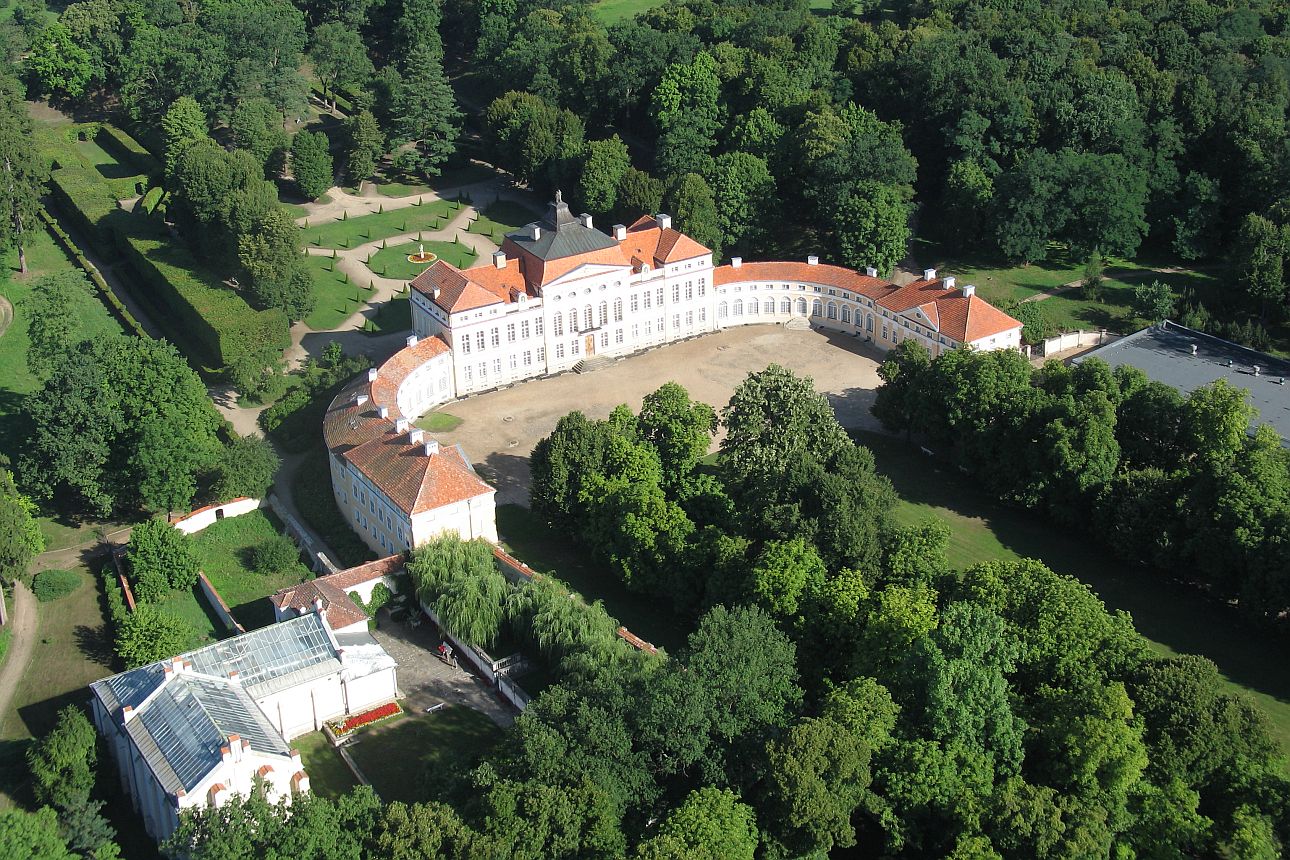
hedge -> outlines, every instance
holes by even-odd
[[[48,228],[71,255],[75,261],[87,274],[103,300],[107,303],[114,314],[129,330],[139,337],[148,337],[147,333],[109,286],[97,268],[87,259],[82,251],[49,213],[42,207],[38,213]]]
[[[95,136],[95,141],[106,150],[120,154],[134,170],[155,180],[161,176],[162,170],[160,162],[136,140],[125,132],[111,125],[103,124]]]
[[[115,259],[118,255],[108,222],[114,213],[119,211],[118,202],[111,189],[98,174],[80,167],[62,167],[51,172],[49,185],[51,196],[55,203],[72,224],[74,230],[82,234],[95,252],[106,259]]]
[[[284,351],[290,344],[289,323],[281,309],[255,310],[236,292],[219,282],[199,266],[188,249],[159,238],[121,234],[120,243],[127,262],[152,295],[171,312],[170,323],[184,335],[181,347],[188,346],[200,362],[211,368],[225,367],[240,352],[250,345],[265,345]]]

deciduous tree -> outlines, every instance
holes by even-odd
[[[334,175],[332,158],[329,149],[328,138],[324,134],[300,130],[293,139],[291,149],[291,171],[296,185],[302,196],[309,200],[317,200],[332,186]]]

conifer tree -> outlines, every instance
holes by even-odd
[[[397,93],[392,118],[396,144],[413,144],[410,149],[401,154],[399,163],[432,175],[438,174],[440,165],[455,151],[462,113],[457,108],[454,94],[444,74],[441,61],[427,44],[417,46],[406,59],[408,72]]]

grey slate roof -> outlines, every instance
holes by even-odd
[[[1259,411],[1251,426],[1269,424],[1279,433],[1284,444],[1290,442],[1290,362],[1239,345],[1168,321],[1145,329],[1098,348],[1074,360],[1076,364],[1094,356],[1113,367],[1128,365],[1140,369],[1151,379],[1173,386],[1185,394],[1220,379],[1249,392],[1248,402]],[[1254,374],[1254,366],[1259,366],[1259,375]],[[1190,354],[1193,344],[1197,354]]]
[[[593,228],[585,227],[571,213],[558,190],[555,201],[551,203],[545,216],[540,222],[535,222],[540,228],[540,235],[536,240],[531,237],[530,225],[507,235],[510,240],[533,255],[545,261],[553,260],[616,247],[618,243],[610,236]]]

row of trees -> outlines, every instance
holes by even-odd
[[[1221,380],[1183,397],[1174,387],[1151,381],[1134,367],[1111,368],[1094,358],[1071,367],[1052,361],[1037,371],[1016,353],[951,352],[932,360],[917,344],[901,344],[880,367],[883,382],[873,410],[888,428],[931,441],[998,498],[1045,511],[1063,526],[1085,526],[1124,558],[1202,583],[1223,597],[1237,598],[1247,611],[1272,618],[1281,617],[1290,605],[1290,458],[1275,430],[1265,425],[1248,432],[1255,415],[1243,392]]]

